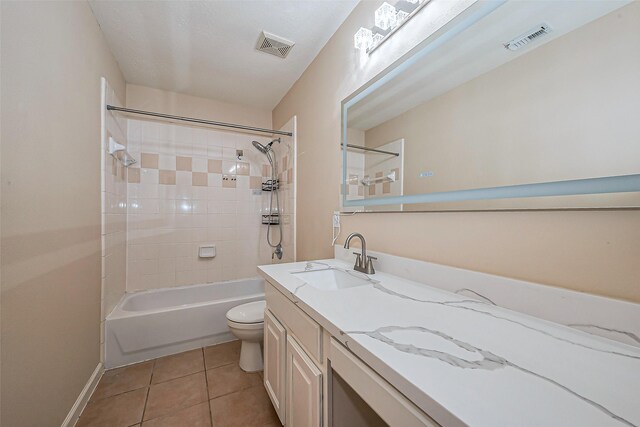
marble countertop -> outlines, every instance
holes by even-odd
[[[430,416],[443,425],[504,426],[594,426],[623,425],[640,426],[640,348],[609,340],[474,299],[380,272],[370,276],[368,285],[332,291],[317,290],[291,273],[306,269],[338,268],[363,277],[368,276],[352,271],[352,265],[336,259],[259,266],[261,274],[365,362]]]

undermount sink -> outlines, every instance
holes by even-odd
[[[359,273],[346,271],[334,268],[326,268],[326,269],[295,272],[290,273],[300,278],[309,285],[320,290],[336,290],[345,289],[370,284],[374,281],[365,277],[360,277]]]

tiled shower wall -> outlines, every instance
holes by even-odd
[[[101,232],[102,252],[101,333],[101,347],[104,347],[104,320],[125,293],[126,276],[127,196],[127,170],[122,163],[110,155],[108,151],[108,138],[112,137],[119,143],[126,146],[127,124],[125,119],[103,108],[101,154],[101,200],[102,228]],[[106,80],[102,79],[102,105],[110,104],[120,106],[120,102]],[[101,359],[105,352],[101,350]]]
[[[140,159],[140,165],[129,169],[128,184],[127,291],[168,287],[255,277],[257,265],[270,263],[272,251],[266,243],[266,225],[261,224],[261,215],[266,206],[268,192],[261,192],[262,182],[271,177],[266,157],[251,145],[253,139],[265,144],[271,140],[262,136],[146,120],[129,120],[129,149],[133,156]],[[285,256],[281,262],[293,261],[294,257],[293,236],[295,199],[293,190],[294,164],[294,144],[292,138],[284,138],[282,144],[273,146],[278,155],[282,182],[281,199]],[[198,248],[202,245],[216,245],[216,256],[212,258],[198,258]],[[277,227],[272,231],[277,237]]]

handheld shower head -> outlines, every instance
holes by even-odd
[[[276,138],[267,144],[266,146],[262,144],[257,141],[252,141],[253,146],[261,152],[265,154],[266,154],[270,151],[272,146],[274,142],[278,142],[279,143],[281,142],[280,138]]]
[[[268,154],[267,153],[270,149],[270,145],[265,146],[260,143],[259,142],[254,140],[252,143],[254,147],[264,154]]]

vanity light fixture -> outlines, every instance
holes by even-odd
[[[395,6],[386,1],[375,11],[374,18],[375,26],[371,29],[362,27],[354,34],[354,46],[362,52],[371,53],[405,23],[427,4],[431,0],[398,0]]]

